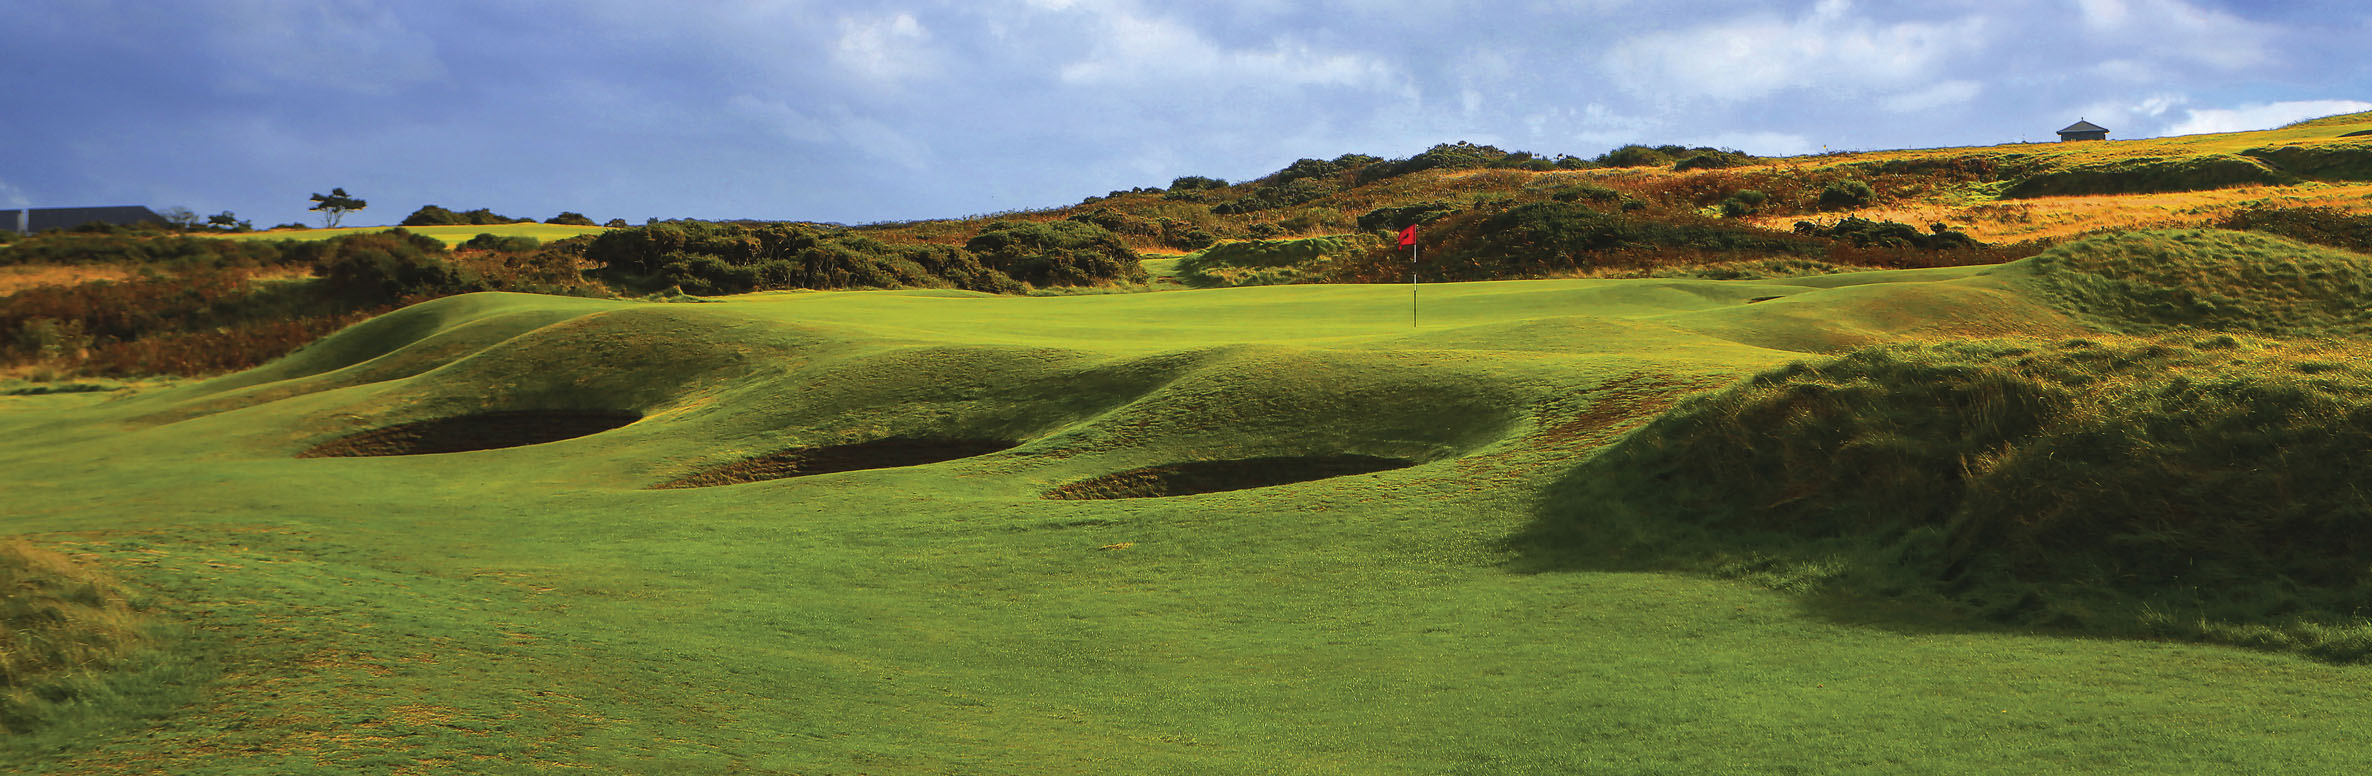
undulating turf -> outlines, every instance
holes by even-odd
[[[2201,469],[2219,450],[2185,443],[2259,412],[2305,437],[2346,426],[2358,369],[2292,333],[2114,329],[2124,307],[2066,291],[2069,277],[2126,277],[2065,253],[2057,262],[1757,280],[1550,280],[1425,286],[1413,327],[1407,286],[1288,286],[1036,299],[940,291],[781,293],[673,305],[480,293],[425,303],[364,323],[267,367],[211,381],[140,391],[11,396],[0,408],[0,530],[124,580],[162,625],[129,668],[93,668],[87,692],[41,708],[0,755],[57,773],[681,772],[814,773],[2347,772],[2372,760],[2368,667],[2313,649],[2305,629],[2157,629],[1996,616],[1899,561],[1951,543],[1949,509],[1980,501],[2011,521],[1977,559],[2014,573],[2053,540],[2018,517],[2063,492],[2103,501]],[[313,458],[303,453],[360,434],[532,412],[639,418],[597,434],[472,452]],[[732,476],[828,451],[903,451],[917,440],[985,441],[967,457],[792,476]],[[2158,463],[2113,477],[2032,462],[2030,452],[2097,455],[2107,429],[2220,406],[2146,431]],[[1985,578],[1990,590],[2084,583],[2091,568]],[[2288,498],[2329,483],[2297,479],[2217,505]],[[2164,559],[2110,540],[2068,557]],[[2302,575],[2304,612],[2346,592]],[[2228,355],[2246,374],[2218,382]]]

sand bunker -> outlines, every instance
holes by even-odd
[[[914,466],[984,455],[1012,448],[1018,443],[1006,440],[895,438],[852,444],[791,449],[712,468],[650,486],[655,489],[708,487],[858,470]]]
[[[641,418],[639,413],[616,411],[516,411],[477,414],[409,423],[362,432],[311,448],[297,455],[301,458],[417,455],[474,451],[534,445],[590,435],[627,425]]]
[[[1043,494],[1049,499],[1113,499],[1165,497],[1249,489],[1397,469],[1413,465],[1415,461],[1356,455],[1267,457],[1233,460],[1181,462],[1120,472],[1070,483]]]

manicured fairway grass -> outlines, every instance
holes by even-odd
[[[163,702],[105,696],[5,745],[4,755],[58,773],[752,772],[795,773],[2351,772],[2372,761],[2369,669],[2243,649],[2019,632],[1889,604],[1811,598],[1604,557],[1543,570],[1511,540],[1573,510],[1552,486],[1596,452],[1683,397],[1821,353],[1883,342],[1982,336],[2070,337],[2086,331],[2020,285],[2027,264],[1766,281],[1566,280],[1429,285],[1412,328],[1407,286],[1300,286],[1047,298],[920,292],[769,293],[694,305],[480,294],[435,301],[368,322],[258,371],[106,401],[89,394],[17,397],[0,407],[0,530],[82,559],[152,593],[168,638],[111,686]],[[427,420],[526,411],[638,412],[626,427],[547,444],[429,456],[297,457],[356,432]],[[1413,462],[1405,468],[1263,488],[1146,499],[1043,499],[1066,483],[1168,463],[1357,455]],[[706,487],[649,487],[758,456],[886,439],[1006,440],[1011,450],[941,463]]]
[[[500,236],[527,236],[546,242],[605,231],[605,227],[533,223],[515,223],[494,225],[456,225],[400,227],[409,231],[437,238],[450,246],[458,245],[479,234],[491,233]],[[248,239],[308,241],[324,240],[343,235],[384,231],[398,227],[374,226],[370,227],[344,227],[332,229],[282,230],[238,234],[218,235],[224,239]]]

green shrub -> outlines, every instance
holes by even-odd
[[[584,244],[584,259],[599,265],[595,275],[614,285],[640,294],[675,287],[692,294],[729,294],[778,288],[947,287],[996,292],[1017,292],[1022,286],[964,249],[941,245],[892,244],[840,230],[801,224],[745,224],[680,221],[617,229],[599,234]]]
[[[1149,279],[1139,262],[1139,257],[1110,231],[1099,226],[1075,221],[1017,222],[995,221],[966,243],[966,249],[977,255],[983,264],[1015,279],[1036,286],[1097,285],[1112,282],[1145,283]]]
[[[1244,214],[1304,204],[1330,195],[1338,189],[1336,184],[1320,178],[1297,178],[1280,184],[1264,184],[1254,188],[1244,196],[1234,201],[1220,204],[1211,208],[1214,214],[1225,215]]]
[[[425,205],[406,217],[399,225],[404,226],[471,225],[500,225],[516,223],[533,223],[533,219],[521,219],[498,215],[484,208],[458,213],[436,205]]]
[[[1964,233],[1952,230],[1942,223],[1931,224],[1929,232],[1924,233],[1909,225],[1893,222],[1867,220],[1857,217],[1849,217],[1827,227],[1810,221],[1798,221],[1794,226],[1795,233],[1843,241],[1860,248],[1903,248],[1925,250],[1937,250],[1978,247],[1982,245]]]
[[[1229,186],[1229,182],[1223,179],[1203,176],[1188,175],[1175,178],[1168,187],[1169,191],[1176,192],[1225,188]]]
[[[1720,204],[1720,211],[1725,217],[1736,218],[1756,213],[1770,199],[1766,193],[1758,190],[1747,189],[1738,191],[1727,198]]]
[[[1633,144],[1619,147],[1599,156],[1595,161],[1599,166],[1620,168],[1637,167],[1664,166],[1675,163],[1673,158],[1665,152],[1642,145]]]
[[[1819,208],[1827,210],[1859,208],[1869,204],[1877,197],[1874,189],[1865,181],[1849,179],[1830,183],[1824,187],[1818,197]]]
[[[385,232],[345,235],[323,242],[317,270],[326,288],[336,297],[360,305],[384,304],[487,289],[480,279],[447,261],[447,251],[442,241],[400,229]]]
[[[543,222],[547,224],[583,226],[595,226],[596,222],[580,213],[565,211]]]
[[[1681,159],[1672,166],[1675,171],[1688,171],[1708,169],[1721,169],[1742,166],[1754,163],[1756,158],[1741,152],[1723,149],[1725,150],[1696,151]]]
[[[1357,217],[1356,226],[1361,232],[1396,231],[1408,226],[1426,223],[1457,212],[1459,207],[1449,202],[1432,201],[1399,206],[1390,206],[1376,209]]]
[[[467,250],[482,250],[505,253],[532,251],[539,247],[540,243],[536,238],[528,236],[503,236],[490,233],[479,233],[455,247]]]

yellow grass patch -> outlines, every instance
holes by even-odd
[[[69,286],[101,280],[114,281],[127,280],[137,276],[136,272],[124,267],[108,265],[76,266],[58,265],[15,265],[0,267],[0,295],[12,294],[25,289],[46,286]]]

